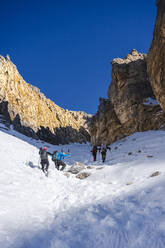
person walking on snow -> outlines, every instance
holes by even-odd
[[[102,144],[100,149],[102,157],[102,161],[104,164],[106,157],[107,149],[109,149],[110,151],[111,148],[103,144]]]
[[[97,151],[98,150],[96,144],[95,147],[94,145],[91,151],[91,152],[93,156],[93,161],[96,161]]]
[[[52,154],[48,152],[48,148],[46,147],[42,148],[42,146],[39,151],[41,162],[40,161],[41,165],[41,168],[44,173],[45,173],[45,170],[47,173],[49,165],[48,154],[51,155],[52,155]]]
[[[52,157],[53,162],[54,160],[55,166],[56,169],[61,171],[65,169],[66,165],[63,160],[62,162],[63,159],[65,159],[63,158],[68,156],[71,154],[67,154],[63,152],[54,151]],[[62,166],[61,168],[60,170],[60,166]]]

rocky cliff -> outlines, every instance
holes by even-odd
[[[48,99],[41,93],[39,89],[25,82],[19,73],[15,65],[10,60],[9,56],[4,57],[0,56],[0,114],[3,114],[14,127],[17,130],[27,135],[35,138],[39,138],[51,143],[55,144],[73,142],[84,142],[89,141],[90,137],[87,128],[87,123],[91,117],[83,112],[78,112],[65,110],[61,108]]]
[[[154,95],[148,78],[146,61],[147,55],[139,53],[135,49],[123,59],[117,58],[112,61],[112,81],[109,87],[108,94],[108,99],[100,99],[100,103],[97,114],[92,118],[90,129],[91,135],[91,140],[93,144],[97,144],[104,143],[109,144],[119,139],[138,131],[143,131],[155,129],[159,129],[160,127],[164,126],[165,120],[165,115],[162,110],[160,106],[156,100]]]
[[[157,3],[157,16],[154,30],[153,39],[148,55],[147,64],[148,73],[153,90],[155,95],[163,110],[164,112],[165,110],[165,1],[163,0],[158,0]]]

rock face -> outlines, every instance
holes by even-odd
[[[100,98],[100,104],[98,108],[98,110],[95,116],[93,116],[91,122],[90,126],[91,142],[93,144],[98,144],[104,143],[109,144],[121,137],[124,137],[124,134],[119,120],[117,117],[113,107],[112,103],[107,99]]]
[[[114,107],[114,110],[121,124],[128,122],[134,116],[139,112],[139,103],[143,103],[146,98],[149,97],[154,98],[154,96],[150,84],[146,70],[146,55],[139,53],[135,50],[132,50],[131,54],[127,54],[129,55],[124,59],[114,59],[112,62],[112,81],[109,87],[108,94],[110,100]]]
[[[87,130],[87,124],[90,118],[91,117],[83,112],[78,112],[65,110],[61,108],[48,99],[41,93],[39,89],[25,82],[19,73],[16,67],[10,60],[9,56],[4,57],[0,56],[0,114],[4,115],[14,127],[17,130],[27,135],[35,138],[39,138],[48,142],[55,144],[62,144],[70,142],[85,142],[90,140],[90,136]]]
[[[92,144],[99,144],[104,143],[109,144],[115,141],[131,134],[138,131],[143,131],[155,129],[158,129],[164,125],[165,121],[165,115],[162,110],[155,98],[148,78],[146,62],[146,55],[139,53],[135,49],[124,59],[117,58],[112,61],[112,81],[109,87],[108,94],[108,99],[100,99],[100,104],[98,110],[96,114],[92,119],[90,127],[91,137]]]
[[[153,90],[156,97],[164,112],[165,110],[165,2],[164,0],[160,0],[158,1],[157,2],[157,15],[154,32],[153,36],[153,40],[149,51],[147,62],[147,67],[148,73]]]

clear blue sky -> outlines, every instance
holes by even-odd
[[[4,56],[8,53],[25,80],[31,84],[37,86],[44,94],[58,105],[71,110],[82,110],[92,114],[96,112],[99,101],[99,97],[107,97],[107,92],[111,77],[111,68],[110,61],[116,57],[125,57],[134,47],[140,52],[147,53],[152,40],[153,31],[156,14],[156,8],[154,0],[69,0],[5,0],[1,2],[0,27],[1,36],[0,41],[0,54]]]

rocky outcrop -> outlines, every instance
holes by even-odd
[[[165,110],[165,1],[163,0],[158,0],[157,3],[157,15],[154,32],[153,36],[153,40],[148,54],[147,65],[147,67],[148,73],[153,90],[156,97],[164,112]]]
[[[144,100],[148,97],[154,98],[154,96],[151,88],[146,69],[146,55],[139,53],[135,50],[132,50],[131,54],[130,54],[124,59],[114,59],[112,62],[112,81],[109,87],[108,94],[110,100],[114,107],[114,110],[121,124],[128,122],[133,117],[137,115],[139,111],[139,104],[144,102]]]
[[[91,121],[90,125],[91,143],[94,144],[99,144],[104,143],[109,144],[118,139],[125,136],[123,131],[121,127],[121,124],[115,113],[112,103],[107,99],[100,98],[100,104],[98,108],[98,110],[95,116],[93,116]]]
[[[56,144],[62,144],[70,142],[84,142],[89,141],[90,137],[87,128],[87,124],[90,118],[91,117],[83,112],[78,112],[65,110],[61,108],[48,99],[41,93],[39,89],[25,82],[19,73],[15,65],[10,60],[9,56],[4,57],[0,56],[0,114],[4,115],[14,127],[17,130],[27,135],[35,138],[39,138],[51,143]]]
[[[90,176],[92,174],[88,172],[81,172],[83,173],[79,173],[76,177],[76,178],[81,179],[81,180],[86,178]]]
[[[135,49],[124,59],[117,58],[112,61],[112,81],[109,87],[108,94],[108,99],[100,99],[100,103],[97,114],[92,118],[90,129],[91,134],[91,138],[92,144],[99,144],[104,143],[109,144],[115,141],[131,134],[138,131],[143,131],[159,129],[160,127],[164,126],[165,120],[165,115],[162,110],[155,98],[148,77],[146,63],[146,55],[139,53]]]
[[[85,169],[85,165],[79,162],[75,162],[75,164],[71,166],[69,170],[67,171],[73,174],[77,174],[81,171]]]

